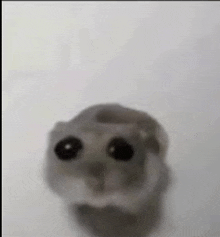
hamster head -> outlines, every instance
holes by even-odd
[[[66,123],[58,123],[50,134],[49,146],[47,151],[46,180],[52,190],[61,197],[66,202],[70,204],[87,204],[97,207],[104,207],[109,205],[113,205],[131,211],[136,211],[140,209],[142,204],[152,195],[164,169],[163,165],[157,155],[158,143],[153,144],[155,151],[146,152],[146,142],[143,138],[143,132],[140,132],[135,123],[98,123],[91,120],[84,120],[80,119],[71,121]],[[144,136],[147,136],[145,131]]]

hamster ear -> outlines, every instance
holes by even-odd
[[[155,136],[151,135],[149,136],[146,131],[141,130],[140,133],[141,136],[144,141],[144,142],[146,146],[147,152],[151,152],[158,155],[160,151],[160,145],[158,140]]]
[[[159,154],[162,159],[164,159],[167,154],[169,143],[169,137],[166,131],[162,125],[158,124],[158,126],[156,130],[156,137],[159,143],[160,147],[160,149]]]
[[[155,153],[153,154],[159,155],[160,151],[161,148],[159,143],[157,139],[155,137],[151,136],[147,138],[146,141],[146,149],[150,152]]]
[[[57,122],[54,126],[52,130],[51,130],[49,134],[51,134],[48,136],[56,136],[54,135],[58,134],[63,131],[64,128],[66,123],[64,122]]]
[[[54,132],[58,132],[63,130],[66,123],[64,122],[57,122],[54,126],[53,130]]]
[[[144,141],[146,145],[147,152],[149,152],[153,153],[157,155],[163,159],[166,155],[168,148],[169,141],[168,136],[166,132],[161,125],[158,124],[156,129],[155,133],[149,136],[149,134],[141,129],[140,134]]]

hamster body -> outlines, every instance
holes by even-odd
[[[160,217],[160,208],[161,198],[169,183],[169,170],[165,162],[165,158],[168,147],[168,138],[167,134],[161,125],[148,114],[121,106],[117,104],[104,104],[89,107],[69,122],[58,122],[50,135],[50,139],[47,152],[46,167],[46,181],[50,188],[63,199],[68,206],[71,215],[75,216],[78,223],[88,232],[89,236],[112,237],[132,237],[147,236],[154,227],[158,224]]]

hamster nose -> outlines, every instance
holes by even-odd
[[[88,166],[88,171],[89,175],[93,176],[91,177],[99,178],[104,176],[106,168],[105,164],[104,164],[101,162],[93,162],[95,163],[90,163]]]

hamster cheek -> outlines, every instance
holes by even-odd
[[[62,180],[62,184],[65,190],[64,191],[62,195],[64,199],[64,201],[71,204],[76,203],[84,203],[85,201],[86,196],[88,195],[85,183],[82,180],[76,179],[72,177],[66,177]]]

